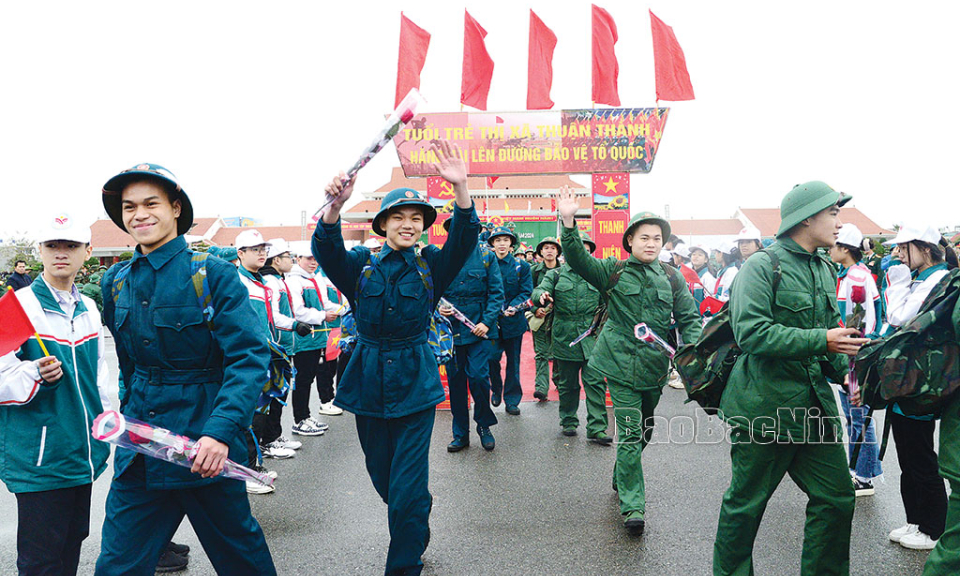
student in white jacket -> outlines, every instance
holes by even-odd
[[[50,355],[45,354],[35,338],[28,339],[18,350],[0,357],[0,477],[18,501],[17,566],[20,575],[47,574],[76,574],[82,542],[88,534],[92,482],[105,470],[110,446],[92,439],[90,430],[95,417],[110,406],[108,390],[109,376],[105,361],[100,316],[94,301],[80,294],[73,280],[85,260],[90,257],[90,229],[64,214],[52,217],[40,237],[39,250],[44,270],[31,285],[15,294]],[[14,570],[4,560],[0,573]]]

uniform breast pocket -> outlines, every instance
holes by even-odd
[[[466,287],[465,285],[466,290],[469,295],[485,295],[486,291],[486,274],[484,271],[476,270],[472,270],[467,273],[465,281]]]
[[[792,290],[778,290],[775,297],[774,322],[787,326],[810,328],[813,324],[813,299],[811,294],[805,292]]]
[[[402,282],[398,285],[398,291],[401,297],[398,302],[399,310],[402,318],[408,319],[421,317],[428,313],[428,305],[426,302],[425,287],[420,279],[416,278],[415,280]]]
[[[135,349],[131,345],[131,330],[129,318],[131,311],[127,308],[116,307],[114,314],[114,332],[121,344],[129,352]]]
[[[368,324],[380,324],[382,321],[383,299],[386,287],[385,283],[381,278],[372,276],[364,285],[358,297],[358,305],[356,313],[358,321]]]
[[[205,358],[209,349],[210,341],[210,333],[198,306],[188,306],[162,307],[155,308],[153,316],[158,335],[160,349],[164,357],[168,360],[177,360],[200,359]]]
[[[657,289],[657,299],[656,303],[658,310],[658,317],[669,326],[673,310],[673,294],[671,288],[661,288],[663,287]]]

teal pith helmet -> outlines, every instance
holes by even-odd
[[[124,187],[132,181],[140,179],[147,179],[157,182],[168,191],[170,203],[179,200],[181,205],[180,215],[177,219],[177,234],[182,235],[187,233],[193,225],[193,209],[189,198],[179,184],[172,172],[157,164],[141,163],[121,172],[108,180],[102,189],[102,200],[104,208],[111,219],[117,226],[126,231],[122,218],[121,195]]]
[[[652,212],[646,211],[638,213],[632,217],[622,237],[622,245],[627,254],[632,253],[627,239],[632,235],[637,226],[644,224],[655,224],[660,226],[664,243],[671,236],[671,228],[669,222]]]
[[[408,188],[399,188],[393,190],[385,195],[381,203],[380,209],[373,219],[372,224],[372,231],[377,234],[385,237],[386,234],[380,222],[381,217],[388,215],[393,210],[402,207],[408,206],[420,208],[423,212],[424,224],[423,229],[426,230],[434,223],[437,217],[437,211],[418,191]]]
[[[783,199],[780,206],[781,224],[777,233],[777,237],[782,236],[801,222],[834,205],[842,206],[851,200],[852,196],[844,194],[835,190],[824,182],[818,181],[812,181],[796,185]]]
[[[493,229],[490,234],[487,240],[488,244],[493,245],[493,241],[496,237],[503,236],[508,236],[511,240],[511,248],[516,246],[518,242],[516,235],[508,228],[504,226],[500,226]]]

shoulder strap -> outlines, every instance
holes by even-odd
[[[111,286],[111,294],[114,305],[118,302],[121,291],[125,282],[125,279],[130,270],[130,261],[117,263],[117,273],[113,276]]]
[[[191,258],[191,269],[192,281],[201,310],[208,327],[212,331],[214,327],[213,320],[214,310],[212,306],[212,297],[207,276],[206,265],[209,254],[205,252],[194,252]]]
[[[358,278],[357,287],[357,296],[361,292],[372,274],[374,268],[379,262],[379,255],[369,254]]]
[[[774,295],[776,294],[782,275],[780,264],[780,260],[776,253],[766,249],[762,249],[761,251],[767,254],[771,261],[773,273],[774,273],[772,288]]]
[[[434,295],[434,287],[431,272],[429,266],[419,250],[415,253],[416,255],[415,260],[418,273],[428,293],[428,297],[432,302]]]
[[[685,289],[686,282],[682,280],[677,270],[671,266],[661,261],[660,264],[668,278],[674,297],[675,297],[678,290],[682,288]],[[679,280],[683,283],[678,285],[678,281]]]

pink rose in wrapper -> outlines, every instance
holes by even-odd
[[[866,299],[866,293],[865,286],[861,285],[855,285],[851,287],[850,301],[856,304],[861,304],[865,303]]]

